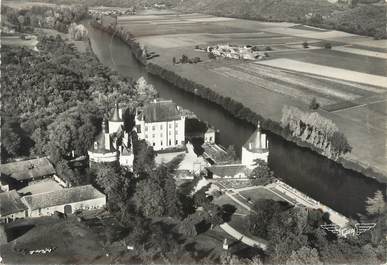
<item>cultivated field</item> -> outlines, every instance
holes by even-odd
[[[216,17],[199,14],[169,14],[161,15],[123,17],[118,19],[119,26],[135,35],[138,41],[161,56],[150,61],[182,77],[207,87],[221,95],[232,98],[265,118],[277,121],[281,120],[281,110],[284,105],[292,105],[307,109],[312,98],[316,98],[321,107],[320,113],[334,121],[344,133],[353,148],[352,152],[346,155],[343,163],[352,162],[364,169],[369,168],[387,177],[387,148],[386,144],[387,134],[386,98],[387,92],[387,76],[386,41],[336,31],[324,30],[292,23],[274,23]],[[238,45],[256,45],[263,48],[270,46],[267,59],[255,62],[247,62],[229,59],[208,60],[206,53],[195,50],[195,45],[202,47],[226,43]],[[198,56],[203,62],[196,64],[181,64],[175,65],[171,62],[173,57],[179,58],[184,54],[191,58]],[[324,44],[328,42],[332,45],[332,49],[325,49]],[[309,48],[302,47],[305,41],[309,43]]]

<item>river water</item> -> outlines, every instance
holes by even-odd
[[[365,200],[377,190],[386,191],[386,185],[377,182],[351,170],[344,169],[342,166],[323,157],[307,149],[302,148],[275,135],[268,133],[270,147],[269,164],[276,176],[280,178],[285,182],[315,199],[349,217],[356,217],[358,213],[365,213]],[[128,46],[118,39],[113,38],[108,34],[98,30],[90,28],[89,35],[93,51],[103,64],[115,70],[122,75],[136,79],[142,76],[158,90],[160,97],[167,99],[171,99],[179,105],[194,112],[200,120],[207,122],[221,131],[216,141],[223,146],[234,145],[236,150],[240,150],[242,145],[254,131],[256,127],[234,118],[221,108],[205,100],[177,88],[158,77],[147,74],[146,69],[134,59]]]

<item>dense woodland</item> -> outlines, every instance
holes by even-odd
[[[18,156],[49,155],[54,163],[64,158],[69,158],[73,150],[78,155],[84,155],[89,147],[96,133],[100,131],[100,126],[103,115],[109,113],[116,100],[135,103],[137,102],[135,90],[132,81],[123,78],[100,64],[91,52],[80,54],[71,44],[67,44],[59,36],[55,37],[40,36],[38,47],[39,52],[23,48],[2,46],[2,61],[1,70],[4,74],[1,80],[3,105],[1,110],[2,124],[2,161]]]
[[[86,6],[77,4],[78,5],[66,6],[53,6],[37,5],[30,8],[22,9],[16,9],[3,5],[1,6],[2,20],[2,25],[12,25],[20,32],[28,32],[33,31],[34,27],[46,28],[58,30],[58,31],[66,34],[71,24],[80,20],[88,15],[88,9]]]

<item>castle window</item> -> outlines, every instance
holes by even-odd
[[[98,149],[98,142],[94,142],[94,149]]]
[[[137,133],[141,133],[141,126],[140,125],[136,125],[136,129]]]
[[[153,146],[155,146],[155,142],[153,142]]]
[[[164,134],[160,133],[160,137],[163,137],[163,135]]]
[[[163,129],[163,125],[160,125],[160,129]]]
[[[172,127],[170,123],[168,126],[170,129]]]
[[[161,146],[163,146],[163,141],[161,141]]]
[[[171,140],[169,140],[169,145],[171,145]]]
[[[152,130],[154,131],[155,130],[155,126],[152,126]]]
[[[145,131],[148,131],[148,126],[145,126]]]
[[[178,140],[175,140],[175,145],[178,145]]]
[[[152,134],[152,138],[155,138],[155,134]]]

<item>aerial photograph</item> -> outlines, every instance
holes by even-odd
[[[387,0],[1,0],[0,119],[0,264],[96,264],[201,265],[387,265]]]

